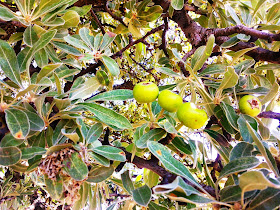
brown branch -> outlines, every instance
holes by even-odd
[[[196,48],[200,46],[205,45],[208,39],[211,34],[215,34],[216,28],[211,29],[211,28],[206,29],[197,24],[188,14],[184,8],[181,10],[175,10],[173,15],[171,19],[176,22],[181,29],[184,33],[189,42]],[[275,52],[265,49],[259,47],[245,54],[253,58],[257,61],[268,61],[268,62],[280,64],[280,52]],[[248,42],[240,42],[229,49],[236,52],[243,49],[250,48],[256,46],[252,43]],[[273,37],[273,40],[278,40],[280,35],[276,35],[272,34],[268,35],[262,32],[252,29],[247,31],[248,34],[257,35],[263,38]],[[222,29],[218,29],[218,36],[215,41],[219,46],[231,38],[227,36],[222,36]],[[161,6],[163,10],[167,10],[170,5],[170,1],[166,0],[153,0],[154,3]],[[242,26],[239,30],[243,30]]]
[[[148,69],[144,66],[146,65],[141,64],[141,63],[136,61],[131,55],[130,53],[129,56],[132,60],[133,62],[140,66],[143,70],[147,72],[151,72],[152,69]]]
[[[258,115],[259,118],[270,118],[280,120],[280,113],[273,112],[271,111],[266,111],[268,112],[263,112]]]
[[[181,71],[185,77],[188,77],[190,74],[186,69],[184,65],[185,65],[181,60],[178,65],[180,67]],[[196,50],[196,48],[193,48],[193,49],[186,53],[182,59],[184,61],[186,61],[188,57],[189,57],[194,54],[194,53]]]
[[[255,37],[262,39],[268,40],[269,43],[273,41],[280,41],[280,33],[278,34],[274,34],[268,33],[261,31],[255,29],[249,28],[243,25],[236,25],[236,26],[224,28],[218,28],[214,29],[214,33],[215,37],[222,36],[228,36],[236,33],[241,34],[249,35]]]
[[[166,34],[168,30],[169,26],[168,25],[168,20],[166,16],[164,19],[164,23],[165,27],[162,34],[162,43],[159,48],[162,49],[165,55],[165,56],[169,58],[169,55],[166,48]]]
[[[124,52],[132,46],[138,43],[143,42],[144,42],[145,39],[152,34],[156,33],[158,31],[162,30],[164,28],[164,24],[162,25],[161,25],[157,27],[146,33],[145,37],[144,35],[143,37],[131,42],[126,46],[122,49],[111,56],[111,58],[116,59],[114,58],[122,56],[123,52]]]
[[[101,30],[103,35],[106,33],[103,26],[102,25],[100,21],[97,16],[93,10],[92,8],[90,11],[92,16],[98,25]]]
[[[164,179],[162,181],[161,185],[162,184],[170,183],[176,179],[177,175],[171,173],[162,167],[158,165],[158,162],[154,160],[150,159],[151,160],[146,160],[142,158],[135,156],[134,157],[132,162],[131,159],[132,155],[131,153],[126,151],[123,149],[126,155],[127,161],[132,163],[136,165],[139,168],[145,168],[150,170],[154,172]],[[215,189],[211,187],[204,184],[201,184],[202,187],[211,195],[215,197]],[[184,178],[183,178],[186,183],[196,188],[191,182]]]
[[[105,11],[108,12],[113,19],[117,20],[122,24],[127,27],[127,25],[123,22],[122,18],[114,14],[108,7],[108,1],[105,6]]]

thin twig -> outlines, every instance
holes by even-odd
[[[263,112],[258,115],[259,118],[268,118],[280,120],[280,113],[273,112],[271,111],[266,111],[268,112]]]
[[[94,9],[89,10],[91,11],[92,16],[97,23],[102,32],[103,35],[106,33],[103,26],[102,25],[100,21],[97,16],[93,10]]]
[[[123,22],[122,18],[116,15],[110,10],[108,6],[108,1],[105,5],[105,9],[107,13],[108,12],[113,19],[117,20],[122,24],[127,27],[127,25]]]

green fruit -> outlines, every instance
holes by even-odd
[[[205,125],[208,119],[208,117],[205,111],[200,109],[196,108],[195,104],[190,102],[187,102],[180,106],[177,112],[177,116],[180,121],[186,126],[193,129],[198,129]]]
[[[133,95],[137,102],[140,103],[149,103],[155,101],[159,93],[159,89],[158,89],[157,85],[151,82],[142,82],[137,84],[136,84],[133,90]]]
[[[257,116],[261,111],[261,106],[262,106],[260,101],[257,97],[250,95],[246,95],[242,97],[239,102],[239,108],[241,112],[241,113],[246,114],[253,117]]]
[[[161,107],[165,110],[169,112],[176,112],[178,109],[183,103],[183,102],[182,98],[178,95],[174,93],[169,90],[164,90],[162,91],[161,91],[158,97],[158,102]]]

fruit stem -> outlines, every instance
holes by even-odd
[[[182,128],[183,124],[184,123],[181,123],[179,124],[174,128],[178,131]]]
[[[156,119],[155,118],[155,122],[159,122],[157,121],[163,116],[164,110],[165,109],[161,109],[161,110]]]
[[[147,104],[150,117],[150,121],[153,122],[155,121],[154,115],[152,111],[152,108],[151,103],[149,103]]]

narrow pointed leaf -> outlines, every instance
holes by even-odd
[[[21,86],[20,72],[19,67],[17,60],[16,55],[12,47],[6,42],[2,40],[0,40],[0,66],[2,70],[9,79],[14,82],[18,85]]]
[[[101,136],[103,129],[103,127],[101,123],[97,123],[92,126],[91,127],[88,132],[86,138],[88,144],[92,143],[97,140],[99,140],[97,139]]]
[[[237,159],[235,159],[231,161],[226,165],[224,167],[220,173],[219,178],[219,180],[224,177],[227,176],[232,175],[230,174],[236,173],[250,169],[254,168],[260,164],[260,160],[259,162],[258,158],[254,157],[250,156],[252,157],[241,157]]]
[[[102,146],[96,147],[92,149],[93,151],[94,152],[108,159],[113,160],[124,162],[126,159],[125,153],[122,150],[115,147],[110,146],[106,145]]]
[[[146,148],[147,146],[147,142],[152,141],[157,141],[161,139],[166,133],[166,131],[165,130],[160,128],[156,128],[156,129],[151,130],[147,133],[146,133],[142,136],[136,141],[136,146],[139,148]]]
[[[119,66],[118,65],[115,60],[105,55],[102,56],[102,61],[105,66],[109,72],[112,72],[110,73],[114,76],[118,76],[120,72]]]
[[[132,127],[132,126],[128,120],[123,116],[109,109],[96,104],[86,103],[82,103],[79,105],[81,105],[89,111],[90,111],[103,122],[109,125],[111,125],[115,126],[120,129],[131,129]]]
[[[91,99],[86,102],[99,101],[114,101],[118,100],[123,101],[134,98],[133,96],[133,92],[132,90],[124,89],[118,89],[120,90],[115,90],[109,91],[102,93],[99,94],[95,96],[90,98]]]
[[[107,167],[102,166],[97,168],[96,168],[90,171],[88,175],[88,177],[86,181],[89,182],[94,183],[98,183],[103,181],[110,177],[113,173],[114,172],[114,168],[113,166]]]

